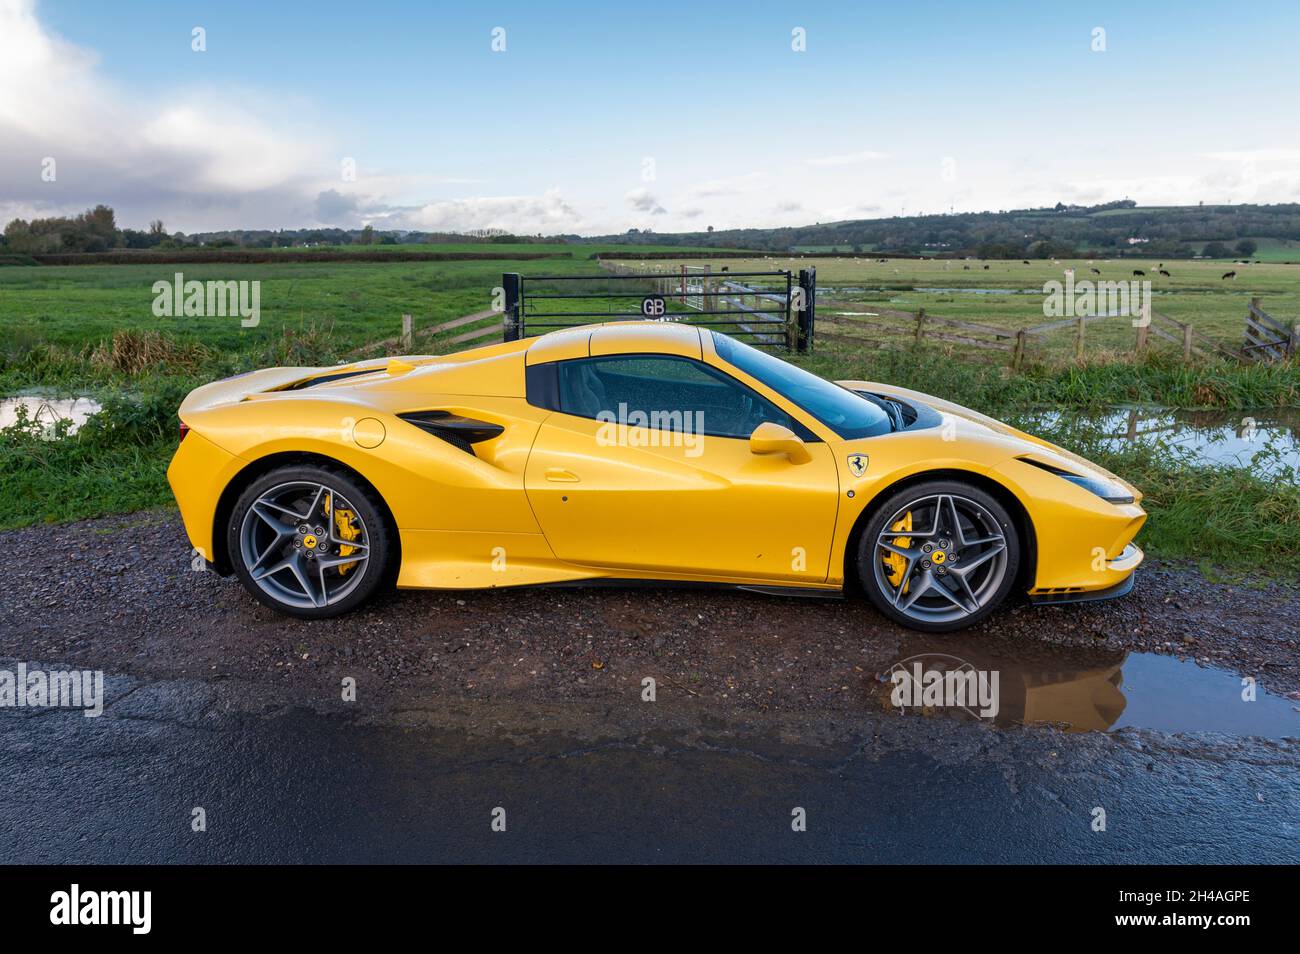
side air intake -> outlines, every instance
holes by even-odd
[[[402,419],[470,454],[474,455],[473,444],[492,439],[503,433],[504,429],[501,425],[465,417],[441,410],[432,410],[405,413],[397,415]]]

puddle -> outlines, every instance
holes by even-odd
[[[986,288],[982,287],[926,287],[916,286],[911,289],[915,292],[946,294],[1004,295],[1032,294],[1043,295],[1042,288],[1026,289]]]
[[[906,708],[906,713],[954,715],[966,718],[986,718],[1003,727],[1031,724],[1052,724],[1071,732],[1110,731],[1128,727],[1179,733],[1209,732],[1276,739],[1300,737],[1300,704],[1256,685],[1254,702],[1243,700],[1243,676],[1153,653],[1085,654],[1059,651],[1029,659],[998,657],[960,645],[918,644],[903,648],[899,661],[878,675],[878,699],[886,708],[895,708],[895,693],[900,690],[890,674],[900,667],[909,674],[966,673],[968,679],[984,674],[986,687],[993,687],[992,674],[997,673],[996,693],[988,692],[982,700],[967,699],[964,709],[949,698],[945,704]],[[906,694],[912,683],[902,681],[905,701],[934,702]]]
[[[1025,417],[1022,422],[1031,433],[1054,432],[1057,442],[1069,447],[1069,435],[1072,430],[1089,437],[1095,436],[1102,446],[1115,451],[1128,442],[1165,446],[1187,462],[1256,470],[1261,473],[1279,473],[1287,468],[1300,470],[1300,408],[1275,408],[1229,412],[1211,411],[1177,411],[1161,408],[1120,408],[1104,414],[1081,416],[1055,411],[1045,411]]]
[[[28,418],[44,426],[47,436],[53,436],[54,429],[60,420],[71,421],[69,433],[74,433],[94,414],[101,410],[101,404],[87,397],[63,398],[31,393],[0,399],[0,429],[16,423],[20,408],[25,408]]]

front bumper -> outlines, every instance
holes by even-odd
[[[1032,605],[1052,605],[1107,600],[1127,596],[1134,588],[1136,577],[1135,571],[1118,584],[1101,590],[1074,592],[1029,594],[1028,599]]]
[[[1128,573],[1125,577],[1112,585],[1097,589],[1063,588],[1059,590],[1032,592],[1028,594],[1029,601],[1035,605],[1072,603],[1107,600],[1124,596],[1131,592],[1134,586],[1136,577],[1136,569],[1144,558],[1144,552],[1131,541],[1118,556],[1106,562],[1107,572]]]

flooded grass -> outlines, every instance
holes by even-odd
[[[64,397],[36,392],[0,398],[0,431],[28,420],[43,430],[46,439],[54,439],[64,433],[69,434],[74,433],[94,414],[101,410],[101,405],[90,397]]]
[[[1228,572],[1266,567],[1269,574],[1300,573],[1300,494],[1286,473],[1295,469],[1294,417],[1284,408],[1300,405],[1300,368],[1295,365],[1188,364],[1155,355],[1143,362],[1033,367],[1013,376],[1002,366],[973,363],[938,348],[885,352],[822,347],[793,361],[831,379],[857,378],[888,382],[941,396],[1037,432],[1124,476],[1144,491],[1150,516],[1140,540],[1153,555],[1193,559],[1218,565]],[[0,396],[17,397],[40,385],[59,397],[92,396],[105,408],[67,441],[49,442],[27,427],[0,429],[0,494],[8,502],[0,526],[13,527],[172,505],[164,473],[177,441],[175,411],[186,392],[201,383],[255,367],[287,363],[331,363],[342,359],[343,337],[328,325],[304,325],[301,329],[285,328],[250,352],[192,347],[193,342],[121,337],[77,350],[27,341],[0,355]],[[1137,423],[1142,441],[1116,438],[1129,424],[1115,419],[1116,407],[1151,406],[1236,409],[1213,424],[1173,412]],[[1225,429],[1244,426],[1248,416],[1256,421],[1258,449],[1252,444],[1250,462],[1236,467],[1210,455],[1213,448],[1240,451]],[[1041,408],[1051,408],[1060,416],[1045,421]],[[160,358],[158,365],[140,359],[141,354]],[[1216,446],[1205,427],[1222,435]]]
[[[88,415],[77,429],[68,418],[52,425],[28,412],[26,404],[14,404],[14,420],[0,429],[0,497],[6,504],[0,512],[0,529],[11,529],[41,522],[60,522],[171,504],[165,471],[177,442],[176,406],[189,388],[172,381],[142,393],[106,395],[98,412]]]
[[[1109,451],[1121,451],[1131,444],[1139,444],[1166,452],[1187,464],[1243,469],[1258,475],[1284,475],[1300,469],[1300,408],[1262,408],[1237,411],[1186,411],[1158,408],[1120,408],[1089,414],[1052,409],[1021,416],[1021,428],[1036,433],[1068,434],[1083,431]]]

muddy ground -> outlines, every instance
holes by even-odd
[[[794,712],[861,709],[878,701],[879,675],[900,658],[923,651],[990,654],[1032,663],[1037,655],[1056,664],[1077,655],[1084,665],[1129,651],[1155,651],[1251,675],[1275,693],[1300,691],[1300,589],[1283,581],[1246,586],[1209,582],[1194,567],[1152,563],[1142,569],[1134,593],[1120,600],[1061,607],[1012,606],[979,627],[951,637],[923,638],[883,619],[861,599],[806,599],[717,590],[624,587],[549,588],[456,592],[400,592],[340,620],[305,622],[281,616],[253,601],[234,579],[191,570],[188,543],[175,513],[153,512],[0,533],[0,657],[54,661],[146,679],[234,680],[274,686],[280,698],[302,704],[337,697],[340,678],[351,675],[400,706],[405,699],[599,702],[636,697],[646,676],[657,679],[660,694],[693,698],[716,711]]]

